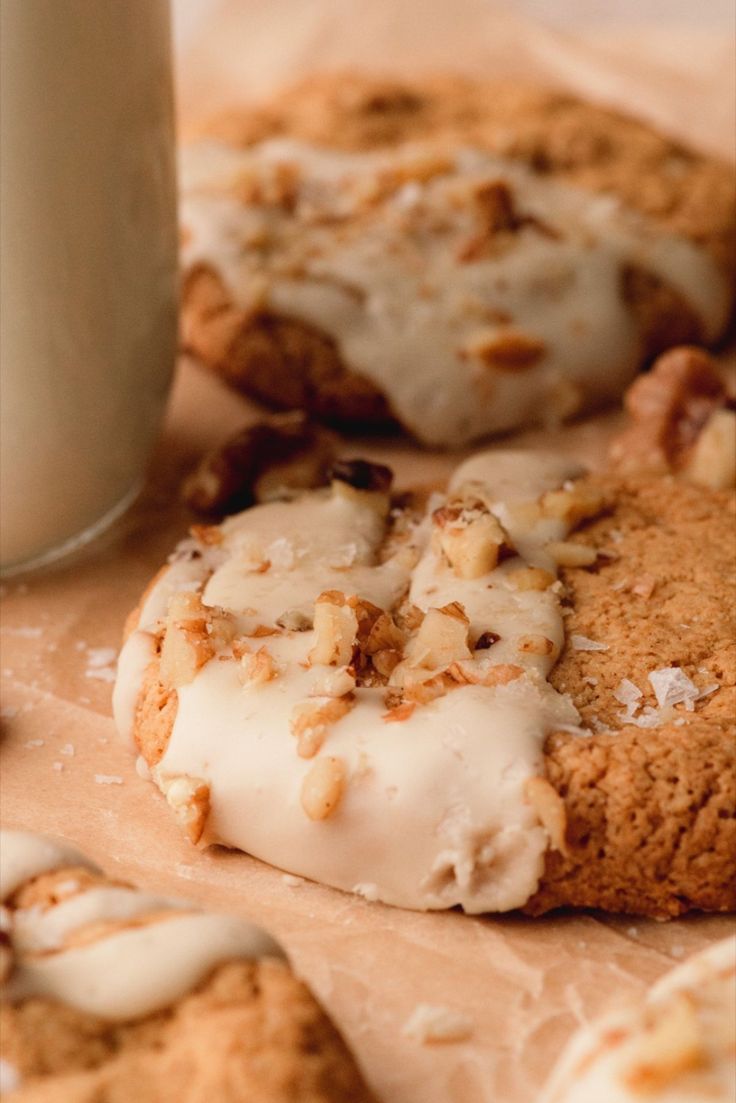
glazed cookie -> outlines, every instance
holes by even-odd
[[[110,879],[74,849],[28,832],[2,831],[0,841],[3,932],[0,1091],[16,1103],[110,1103],[138,1098],[153,1103],[182,1098],[198,1103],[215,1099],[238,1103],[326,1103],[350,1098],[367,1103],[370,1097],[344,1043],[304,985],[295,978],[276,943],[260,929],[238,918],[204,913],[194,906],[145,893]]]
[[[722,525],[733,496],[660,478],[589,478],[571,461],[539,453],[496,451],[478,455],[457,468],[446,492],[390,499],[391,471],[360,460],[335,464],[331,486],[251,508],[215,526],[197,526],[153,583],[131,620],[114,694],[115,717],[194,843],[236,846],[276,866],[368,897],[417,910],[460,906],[470,913],[525,908],[534,913],[569,904],[665,916],[695,907],[718,910],[734,905],[734,747],[728,731],[734,714],[733,528]]]
[[[620,395],[645,357],[680,341],[712,342],[722,333],[732,309],[734,220],[729,169],[677,146],[641,124],[559,93],[453,81],[411,85],[335,78],[308,82],[263,109],[221,120],[210,136],[184,149],[182,171],[183,346],[231,382],[268,403],[367,425],[396,420],[425,444],[453,446],[541,419],[557,419]]]
[[[579,1031],[567,1048],[538,1103],[705,1103],[730,1103],[736,1096],[736,937],[717,942],[670,971],[654,985],[639,1006],[622,1009]]]

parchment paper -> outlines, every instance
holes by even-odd
[[[370,903],[306,882],[294,885],[280,873],[244,855],[217,850],[200,853],[184,840],[155,788],[136,774],[133,754],[117,737],[110,719],[111,663],[126,613],[192,519],[175,501],[180,478],[202,451],[257,414],[254,408],[192,365],[181,365],[162,440],[140,503],[114,529],[72,561],[3,586],[2,655],[2,822],[59,835],[80,845],[112,873],[249,916],[269,927],[283,942],[294,963],[342,1029],[383,1103],[531,1103],[566,1038],[577,1025],[618,1001],[634,997],[677,960],[733,927],[726,917],[695,917],[666,924],[593,915],[561,915],[534,921],[518,917],[472,919],[457,913],[419,915]],[[460,458],[419,452],[407,443],[374,441],[352,444],[349,454],[378,458],[393,465],[400,485],[442,477]],[[473,1019],[473,1033],[466,1042],[425,1046],[401,1033],[417,1003],[437,1004],[463,1011]],[[617,415],[612,413],[564,429],[543,440],[598,466]],[[200,33],[200,50],[207,41],[232,42],[234,17],[250,11],[254,38],[251,55],[267,50],[266,23],[280,11],[307,7],[281,0],[267,5],[230,6],[230,15]],[[314,4],[322,30],[301,28],[301,54],[332,60],[332,42],[349,38],[345,26],[335,23],[330,37],[325,13],[342,5]],[[705,70],[685,91],[663,71],[654,99],[670,108],[669,125],[689,119],[690,89],[709,83]],[[473,0],[464,0],[465,10],[493,21],[497,37],[485,47],[505,50],[522,25]],[[281,71],[291,70],[297,36],[287,19],[279,31],[285,43]],[[357,42],[370,22],[374,39],[380,30],[375,1],[361,8],[365,22],[354,28]],[[595,52],[582,55],[601,92],[603,75]],[[192,69],[192,82],[209,72],[215,100],[211,53]],[[704,135],[712,125],[724,144],[728,133],[713,113],[701,120]],[[230,79],[236,50],[223,47],[221,72]],[[406,29],[388,38],[400,58],[407,42]],[[542,433],[517,435],[513,443],[541,443]],[[646,69],[646,52],[628,60],[641,73]],[[582,47],[553,55],[558,68]],[[381,11],[404,9],[385,0]],[[443,60],[445,44],[432,59]]]

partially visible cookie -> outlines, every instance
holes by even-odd
[[[397,420],[425,444],[452,446],[544,418],[560,418],[620,394],[644,359],[677,342],[711,342],[722,332],[732,308],[734,224],[731,175],[726,167],[674,145],[642,124],[556,92],[451,80],[407,85],[337,77],[310,81],[265,106],[218,122],[211,137],[185,150],[183,164],[183,340],[186,348],[232,383],[268,403],[367,426]]]
[[[369,1094],[343,1041],[304,985],[292,973],[279,948],[263,931],[237,918],[205,914],[192,906],[148,894],[109,879],[74,850],[26,832],[4,831],[0,836],[4,942],[3,1001],[0,1007],[0,1090],[16,1103],[115,1103],[136,1099],[157,1103],[184,1098],[192,1103],[328,1103],[351,1099],[369,1102]]]
[[[670,971],[652,987],[641,1004],[615,1011],[597,1022],[581,1028],[571,1040],[538,1103],[706,1103],[732,1103],[736,1093],[736,939],[730,938],[716,943]]]
[[[336,464],[330,486],[254,507],[217,525],[195,527],[146,594],[120,658],[114,701],[117,726],[133,742],[173,812],[194,844],[225,843],[295,873],[396,905],[424,909],[460,906],[473,913],[523,908],[535,914],[569,905],[666,917],[695,908],[718,911],[736,906],[736,756],[735,529],[722,523],[734,511],[734,495],[659,476],[585,478],[579,466],[555,455],[495,450],[470,458],[455,472],[445,493],[390,496],[390,471],[362,461]]]

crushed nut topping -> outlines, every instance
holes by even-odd
[[[351,663],[358,630],[358,619],[355,609],[349,605],[345,595],[339,591],[325,591],[315,601],[314,618],[315,643],[309,657],[311,664],[346,666]]]
[[[482,331],[463,344],[461,355],[477,361],[485,368],[508,373],[528,370],[540,362],[547,351],[547,346],[542,340],[512,329]]]
[[[550,572],[540,567],[522,567],[509,572],[506,578],[515,590],[522,591],[544,591],[555,583],[555,576]]]
[[[327,472],[334,459],[337,446],[337,436],[313,423],[301,410],[283,414],[276,414],[242,430],[204,458],[182,485],[181,497],[189,507],[199,513],[221,515],[236,512],[258,502],[284,496],[285,491],[327,485]]]
[[[303,780],[301,791],[301,803],[306,814],[312,821],[321,821],[332,815],[342,799],[346,782],[346,771],[343,761],[336,757],[328,756],[317,759]]]
[[[407,669],[420,668],[427,670],[435,670],[446,669],[452,661],[473,657],[468,643],[469,623],[462,607],[457,602],[439,609],[429,609],[426,614],[415,636],[410,639],[406,646],[402,664],[395,669],[391,677],[391,684],[401,684],[405,677]]]
[[[291,732],[297,739],[297,752],[300,757],[307,758],[313,757],[319,751],[327,736],[330,727],[351,711],[355,704],[355,697],[349,696],[328,697],[300,702],[294,706],[290,723]]]
[[[272,656],[264,645],[255,652],[246,651],[241,654],[238,674],[241,684],[249,686],[261,686],[275,679],[278,675],[278,669]]]
[[[201,839],[210,807],[210,789],[208,784],[202,780],[183,775],[169,779],[154,775],[168,803],[173,811],[179,823],[184,827],[191,842],[196,845]]]
[[[568,541],[552,541],[546,545],[546,549],[553,559],[559,566],[572,568],[590,566],[594,564],[598,557],[597,551],[593,548],[580,544]]]
[[[452,499],[433,513],[433,520],[441,549],[457,576],[464,579],[478,578],[492,571],[501,559],[513,553],[510,538],[498,520],[481,499],[472,498]]]
[[[606,499],[601,490],[576,481],[571,487],[546,492],[541,499],[541,507],[543,516],[561,520],[572,529],[582,522],[600,514],[606,506]]]
[[[160,677],[163,684],[175,688],[188,684],[193,680],[198,670],[214,656],[219,647],[227,645],[233,638],[235,631],[234,618],[224,610],[203,605],[200,594],[191,592],[181,592],[171,597],[163,629],[161,648]]]

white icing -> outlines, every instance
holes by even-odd
[[[582,1029],[571,1040],[538,1103],[682,1103],[731,1103],[736,1096],[736,1060],[734,1049],[736,1034],[736,936],[719,941],[669,972],[652,987],[641,1006],[621,1009]],[[646,1090],[637,1090],[630,1078],[631,1071],[644,1057],[642,1047],[666,1018],[675,1001],[684,995],[694,1014],[696,1037],[700,1052],[696,1061]],[[650,1061],[657,1051],[647,1047],[645,1059]]]
[[[264,932],[234,917],[173,912],[144,925],[105,935],[88,944],[59,952],[23,957],[8,986],[8,998],[17,1000],[32,996],[44,996],[56,998],[81,1010],[108,1019],[123,1020],[145,1015],[168,1006],[200,983],[215,966],[233,958],[251,958],[279,953],[276,945]]]
[[[375,561],[384,530],[379,514],[359,496],[330,491],[312,492],[295,501],[258,506],[224,522],[216,569],[205,586],[204,601],[235,611],[240,632],[273,625],[285,610],[297,607],[311,617],[314,599],[330,587],[390,609],[405,591],[423,610],[460,600],[471,620],[471,639],[489,629],[503,638],[467,661],[478,671],[510,662],[524,669],[523,676],[501,686],[466,685],[423,705],[403,721],[387,723],[383,688],[357,688],[355,707],[330,727],[322,753],[342,758],[349,778],[341,802],[330,818],[315,822],[306,817],[300,798],[302,782],[315,760],[299,758],[289,724],[294,706],[313,695],[329,668],[307,662],[315,641],[315,631],[287,631],[252,641],[268,648],[278,676],[264,684],[242,684],[239,664],[225,648],[179,689],[175,723],[167,749],[155,772],[160,784],[181,775],[204,780],[211,790],[206,840],[237,847],[286,870],[348,890],[370,884],[373,898],[419,910],[460,905],[468,912],[507,910],[523,905],[537,887],[549,838],[523,793],[529,777],[544,773],[543,744],[552,729],[576,725],[577,712],[545,679],[563,642],[563,624],[556,591],[515,591],[509,576],[526,562],[516,556],[472,582],[457,578],[432,546],[429,518],[415,528],[410,544],[385,563]],[[453,484],[479,483],[500,514],[515,502],[531,500],[580,472],[576,464],[523,453],[492,452],[459,468]],[[561,522],[544,522],[524,533],[528,560],[548,560],[542,544],[565,535]],[[117,695],[123,717],[131,716],[141,680],[132,678],[124,649]],[[520,636],[544,635],[555,647],[549,655],[520,652]],[[136,636],[150,628],[144,621],[125,646],[136,649]],[[263,558],[272,561],[269,571],[253,569]],[[438,495],[430,511],[445,500]]]
[[[201,982],[216,965],[235,958],[282,955],[278,945],[261,929],[235,917],[203,913],[186,904],[123,886],[98,882],[89,886],[75,884],[72,878],[58,885],[59,902],[12,909],[9,930],[14,957],[13,969],[2,993],[5,999],[20,1000],[30,996],[48,996],[105,1019],[127,1019],[146,1015],[171,1004]],[[73,849],[27,832],[0,831],[3,901],[7,900],[23,883],[44,873],[80,865],[95,869],[83,856]],[[98,924],[113,924],[109,929],[95,929]]]
[[[189,235],[182,254],[185,267],[206,262],[221,274],[234,298],[243,305],[258,303],[316,326],[337,340],[345,364],[377,384],[402,422],[427,444],[455,445],[541,418],[559,405],[572,383],[586,404],[619,395],[641,360],[641,338],[634,318],[621,293],[621,270],[634,263],[661,277],[678,290],[701,318],[707,339],[716,337],[727,321],[730,296],[727,282],[707,253],[686,240],[662,233],[655,225],[616,200],[541,177],[515,162],[470,149],[454,152],[449,169],[422,183],[415,180],[374,201],[364,201],[371,184],[427,155],[428,147],[407,146],[391,152],[355,154],[330,152],[281,138],[241,152],[208,142],[184,150],[182,218]],[[527,223],[488,256],[460,263],[457,252],[476,231],[476,215],[466,193],[458,202],[458,189],[500,178],[510,184],[520,213],[538,218],[552,233]],[[508,325],[546,343],[545,356],[531,368],[508,372],[493,370],[462,351],[481,333],[493,335]],[[237,180],[245,175],[268,182],[283,163],[298,166],[300,174],[295,210],[243,202],[236,198]],[[511,318],[499,323],[498,311]]]
[[[94,871],[98,868],[76,849],[70,846],[29,832],[5,829],[0,832],[0,900],[4,903],[24,883],[50,870],[67,866],[81,866]]]

